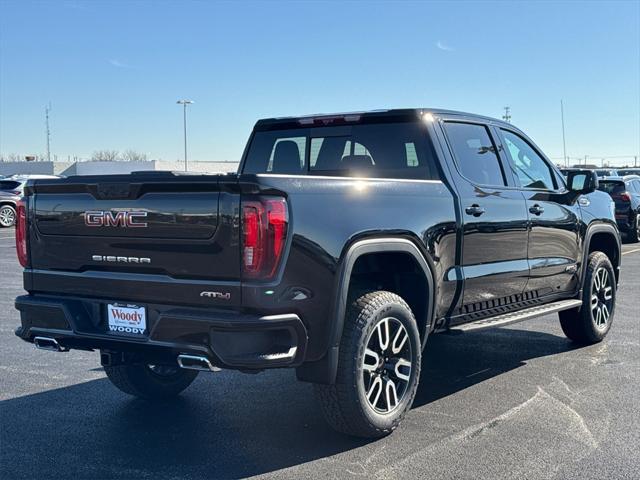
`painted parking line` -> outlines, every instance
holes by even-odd
[[[622,253],[622,255],[626,255],[631,253],[640,252],[640,248],[635,248],[637,249],[630,250]]]

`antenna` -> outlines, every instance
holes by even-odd
[[[504,109],[505,112],[502,118],[507,122],[510,123],[511,117],[510,112],[510,108],[509,106],[505,106]]]
[[[51,109],[51,104],[49,101],[49,104],[45,107],[46,129],[47,157],[47,161],[51,162],[50,145],[50,130],[49,117],[49,113]]]

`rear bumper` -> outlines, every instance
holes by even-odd
[[[633,228],[634,228],[633,223],[635,219],[632,213],[631,209],[627,209],[623,210],[616,210],[615,217],[617,225],[620,231],[627,232]]]
[[[76,349],[102,350],[131,353],[141,361],[174,363],[179,354],[204,355],[217,367],[246,370],[296,366],[303,362],[307,345],[307,330],[297,314],[285,314],[262,316],[229,311],[195,308],[185,308],[163,305],[147,305],[147,337],[108,332],[105,300],[38,295],[27,295],[16,298],[15,305],[20,312],[22,325],[16,330],[16,335],[31,343],[36,336],[54,338],[63,348]]]

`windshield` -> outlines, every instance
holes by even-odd
[[[389,178],[432,179],[437,178],[434,160],[434,153],[423,124],[416,122],[403,123],[373,124],[306,128],[287,130],[259,131],[254,134],[244,165],[243,172],[256,174],[263,173],[298,175],[360,176]]]

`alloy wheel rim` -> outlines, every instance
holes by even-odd
[[[0,224],[2,224],[2,226],[8,227],[13,225],[15,221],[15,214],[11,208],[2,208],[0,211]]]
[[[372,330],[367,339],[364,355],[362,361],[362,379],[365,397],[370,408],[381,414],[388,414],[394,411],[402,402],[407,392],[413,368],[413,354],[408,332],[402,323],[394,317],[386,317],[379,321]]]
[[[596,327],[601,330],[605,329],[609,322],[613,306],[613,288],[608,270],[603,267],[599,267],[596,271],[592,281],[591,298],[591,311],[592,319]]]

